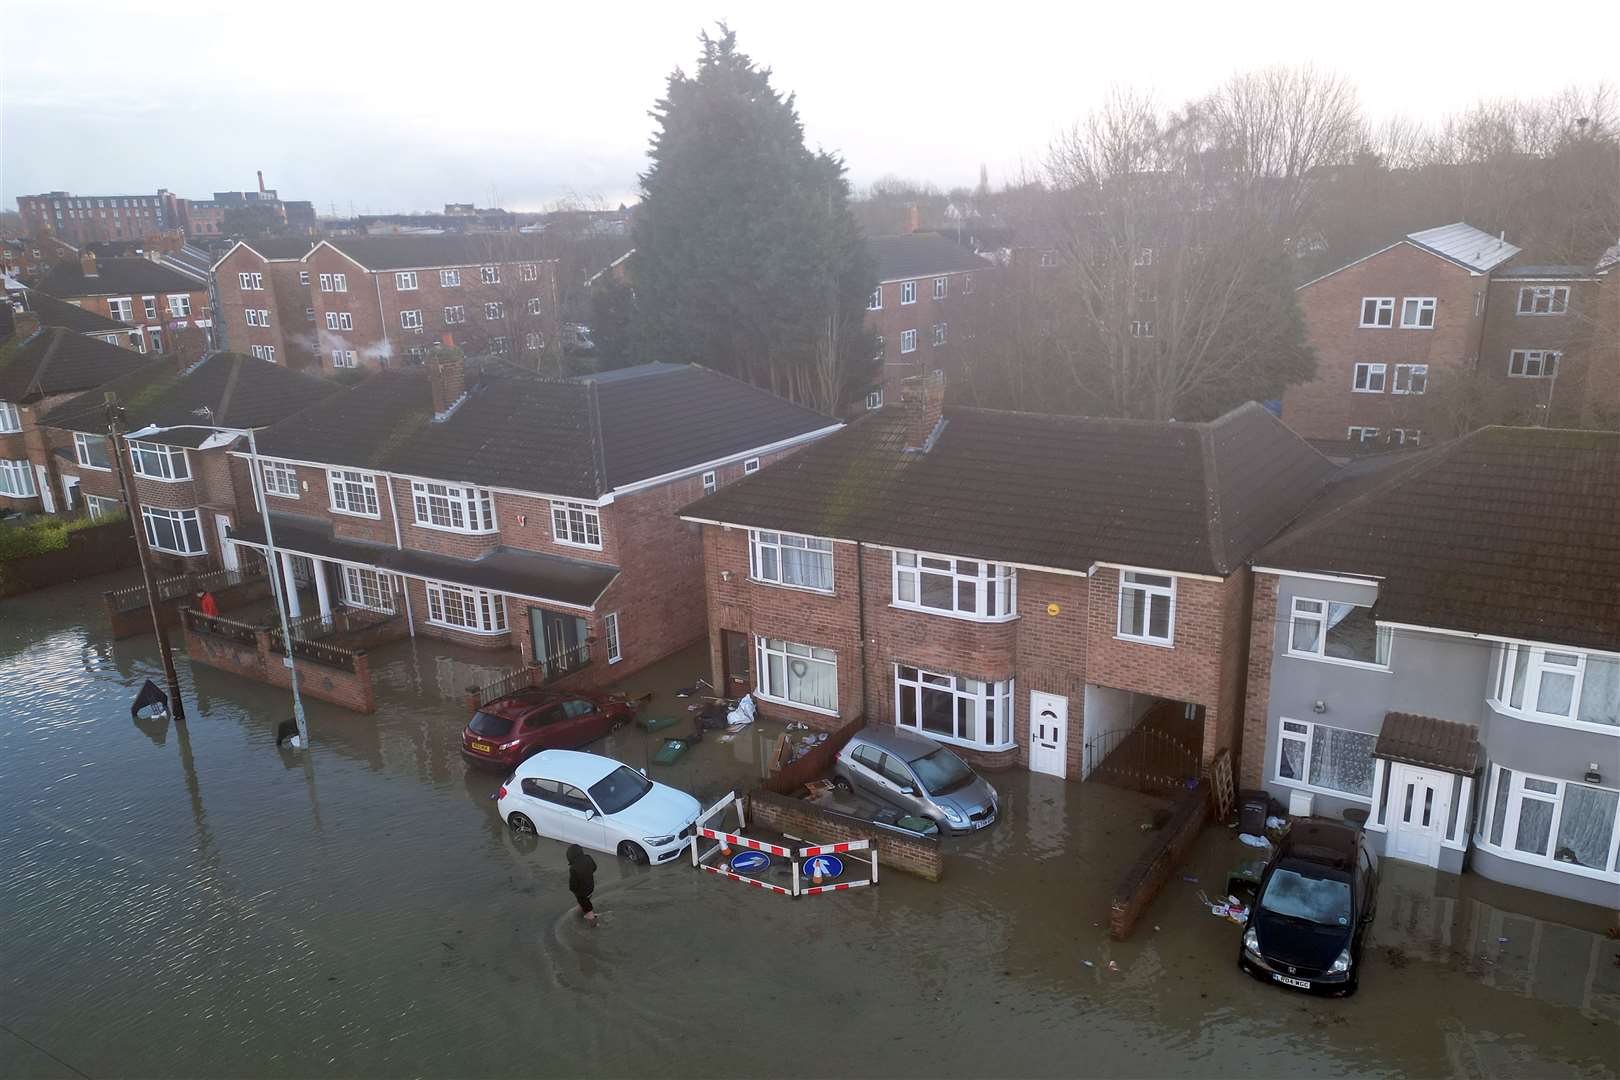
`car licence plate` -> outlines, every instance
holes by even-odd
[[[491,744],[480,742],[473,742],[471,745],[473,750],[478,752],[487,753],[492,752],[493,748]]]
[[[1311,989],[1311,983],[1307,980],[1299,979],[1273,973],[1273,979],[1285,985],[1301,989]]]

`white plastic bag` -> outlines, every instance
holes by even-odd
[[[744,725],[752,723],[756,716],[756,707],[751,695],[744,695],[736,708],[728,713],[727,718],[728,724],[740,724]]]

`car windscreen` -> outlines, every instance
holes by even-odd
[[[1258,905],[1262,910],[1325,927],[1338,928],[1348,926],[1351,915],[1351,892],[1349,882],[1338,878],[1305,875],[1284,866],[1274,870]]]
[[[502,738],[510,733],[514,722],[510,719],[479,711],[474,716],[469,725],[470,730],[475,734],[493,738]]]
[[[589,788],[589,793],[596,805],[604,815],[610,815],[621,811],[633,804],[651,790],[652,782],[635,770],[622,765]]]
[[[941,748],[910,762],[912,768],[929,794],[942,795],[958,789],[973,781],[975,774],[963,761],[948,749]]]

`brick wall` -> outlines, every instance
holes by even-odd
[[[879,310],[866,312],[865,329],[884,338],[882,362],[880,369],[886,402],[899,401],[899,384],[906,377],[937,368],[946,370],[948,376],[956,371],[954,360],[965,350],[966,328],[961,322],[965,307],[964,297],[968,296],[966,280],[972,277],[974,290],[984,287],[994,269],[988,263],[984,269],[976,272],[926,275],[915,279],[917,300],[913,304],[901,305],[902,281],[881,284],[883,307]],[[902,333],[910,328],[917,331],[916,351],[901,354]],[[942,300],[934,300],[934,281],[943,276],[947,283],[947,296]],[[934,345],[933,328],[939,322],[947,325],[946,343]]]
[[[258,631],[256,645],[249,646],[224,637],[197,633],[182,621],[182,634],[186,651],[193,661],[264,683],[290,689],[291,675],[282,662],[282,656],[271,649],[268,630]],[[367,654],[357,652],[354,672],[329,667],[304,659],[297,660],[300,693],[362,713],[374,713],[375,705]]]
[[[826,809],[808,801],[787,797],[762,789],[755,789],[747,795],[749,822],[817,844],[865,839],[874,842],[880,866],[901,870],[934,882],[942,880],[944,868],[939,839],[906,833]],[[844,855],[847,860],[863,854]]]
[[[1238,752],[1238,787],[1248,789],[1263,787],[1271,674],[1275,639],[1279,580],[1275,574],[1255,574],[1254,578],[1247,663],[1246,697],[1243,717],[1241,746]]]
[[[1153,834],[1141,856],[1126,872],[1116,886],[1111,904],[1110,933],[1117,940],[1124,940],[1130,933],[1139,917],[1160,891],[1173,871],[1184,862],[1210,815],[1209,783],[1206,779],[1178,799],[1164,828]]]
[[[1620,322],[1614,317],[1620,310],[1620,277],[1611,272],[1606,278],[1533,280],[1518,278],[1492,279],[1487,300],[1485,339],[1478,370],[1492,392],[1524,422],[1569,427],[1613,426],[1620,418]],[[1523,348],[1561,351],[1556,379],[1515,377],[1510,374],[1511,353]],[[1567,311],[1559,315],[1518,314],[1519,290],[1538,286],[1569,288]]]

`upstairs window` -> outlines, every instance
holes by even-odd
[[[1016,574],[1011,566],[979,560],[928,555],[913,551],[895,551],[893,555],[893,601],[896,606],[986,620],[1011,618],[1016,612]]]
[[[418,287],[418,280],[417,273],[413,271],[396,272],[396,289],[403,291],[416,290]]]
[[[1561,353],[1556,351],[1542,350],[1515,349],[1510,352],[1509,376],[1519,378],[1551,378],[1556,376]]]
[[[932,343],[935,347],[944,346],[947,341],[947,323],[938,323],[933,325],[932,330]]]
[[[760,459],[756,457],[745,460],[743,468],[744,475],[749,475],[758,471],[761,464]]]
[[[188,318],[191,314],[191,300],[188,294],[172,294],[167,297],[167,304],[169,313],[172,318]]]
[[[251,355],[255,358],[271,363],[275,363],[275,346],[259,345],[255,344],[250,347]]]
[[[495,531],[496,527],[492,493],[487,489],[420,481],[412,481],[412,491],[416,525],[466,533],[486,533]]]
[[[1362,300],[1361,317],[1360,326],[1364,328],[1387,328],[1393,326],[1395,297],[1369,297]]]
[[[900,350],[901,354],[906,354],[916,351],[916,344],[917,332],[914,328],[902,331],[900,342]]]
[[[323,273],[318,275],[319,290],[323,292],[336,292],[341,293],[347,291],[346,274],[340,273]]]
[[[1518,294],[1517,315],[1561,315],[1566,313],[1568,308],[1569,288],[1565,286],[1522,286]]]
[[[0,433],[15,433],[22,431],[20,411],[16,404],[0,400]]]
[[[1360,393],[1380,393],[1384,391],[1387,372],[1387,365],[1380,363],[1359,363],[1354,366],[1353,383],[1353,391]]]
[[[327,472],[331,509],[335,512],[359,516],[380,517],[376,480],[373,474],[356,470],[332,469]]]
[[[257,291],[263,289],[263,273],[254,273],[244,272],[239,274],[239,286],[241,290]]]
[[[1137,254],[1134,260],[1134,265],[1138,267],[1150,267],[1153,263],[1154,253],[1153,249],[1144,247],[1138,250]]]
[[[876,410],[881,408],[883,404],[883,393],[881,389],[875,389],[867,393],[865,400],[865,407],[869,410]]]
[[[1043,268],[1052,268],[1058,266],[1057,253],[1051,249],[1040,252],[1039,259],[1039,266]]]
[[[1520,644],[1507,644],[1499,651],[1497,676],[1491,700],[1496,707],[1527,719],[1593,725],[1598,729],[1620,733],[1620,657],[1571,650],[1564,651]]]
[[[485,316],[486,320],[491,321],[499,320],[504,317],[504,307],[502,303],[498,302],[486,302],[484,306]]]
[[[883,306],[883,287],[880,285],[875,287],[868,300],[867,310],[881,310]]]
[[[1324,659],[1382,668],[1389,667],[1392,631],[1376,626],[1370,607],[1295,596],[1293,601],[1288,650],[1290,655],[1315,659]]]
[[[554,538],[557,542],[570,545],[600,549],[602,545],[599,509],[594,505],[570,501],[554,500],[551,504]]]
[[[310,284],[310,275],[308,271],[300,271],[298,277],[299,285],[303,287],[308,287]]]
[[[1426,390],[1428,364],[1396,364],[1394,373],[1393,392],[1397,394],[1423,394]]]
[[[441,287],[459,287],[461,283],[459,269],[445,269],[439,271],[439,283]]]
[[[400,311],[400,324],[402,329],[420,329],[423,325],[422,311],[418,309]]]
[[[107,302],[111,319],[122,322],[133,322],[133,299],[129,297],[122,298],[109,298]]]
[[[1117,637],[1154,644],[1167,645],[1172,644],[1175,591],[1174,576],[1123,570],[1120,581],[1117,628]]]
[[[750,575],[756,581],[823,592],[832,592],[834,587],[832,540],[797,534],[760,530],[750,530]]]
[[[149,320],[155,320],[158,316],[158,309],[155,296],[143,297],[143,306],[145,318]]]
[[[540,316],[543,312],[543,306],[540,298],[529,298],[526,304],[526,310],[528,315],[535,316]]]
[[[1153,320],[1133,320],[1130,324],[1129,330],[1130,336],[1138,338],[1152,338],[1154,335]]]
[[[37,496],[35,473],[29,460],[8,460],[0,459],[0,494],[18,498],[32,498]]]
[[[299,498],[300,490],[296,470],[293,466],[280,462],[261,460],[264,493],[285,498]]]
[[[538,278],[538,267],[534,264],[522,264],[519,269],[520,282],[535,282]]]
[[[714,493],[717,489],[717,473],[713,470],[702,473],[702,488],[705,495]]]
[[[464,305],[446,306],[443,310],[443,316],[445,324],[450,325],[462,324],[466,322],[465,308]]]
[[[161,481],[174,482],[190,479],[188,459],[184,448],[143,441],[129,441],[129,446],[134,471],[137,475]]]
[[[1414,328],[1427,329],[1434,328],[1437,300],[1432,298],[1407,298],[1403,301],[1401,323],[1401,328]]]
[[[496,266],[482,266],[480,269],[480,279],[483,284],[488,285],[500,284],[500,279],[499,268]]]
[[[97,470],[111,470],[112,464],[106,440],[102,436],[76,432],[74,436],[76,462],[82,467]]]
[[[901,305],[915,304],[916,300],[916,281],[909,281],[903,282],[901,286]]]
[[[938,300],[942,300],[947,297],[948,287],[948,278],[944,277],[936,277],[933,283],[933,299]]]

